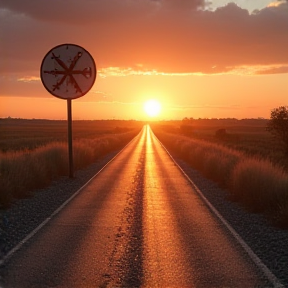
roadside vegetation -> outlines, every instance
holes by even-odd
[[[262,213],[275,224],[284,228],[288,228],[288,173],[286,160],[283,153],[285,153],[280,143],[275,143],[265,128],[267,121],[258,121],[261,125],[250,124],[246,126],[240,125],[221,126],[215,124],[219,121],[214,121],[212,125],[208,126],[206,121],[205,126],[199,125],[202,121],[193,120],[194,125],[188,124],[187,120],[170,123],[164,122],[155,123],[152,127],[153,132],[165,146],[187,162],[194,168],[198,170],[206,177],[216,182],[222,187],[229,191],[230,200],[237,201],[251,212]],[[268,145],[274,145],[273,149]],[[226,124],[230,122],[227,119]],[[183,129],[184,124],[187,126]]]
[[[288,172],[288,157],[285,157],[285,144],[274,137],[267,129],[269,121],[266,119],[244,119],[240,120],[234,119],[188,119],[186,118],[181,121],[164,121],[155,123],[156,125],[161,131],[173,134],[181,135],[196,140],[203,140],[210,143],[220,145],[240,152],[249,157],[254,157],[271,161],[274,164],[281,167]]]
[[[0,125],[1,141],[0,146],[1,150],[0,155],[0,208],[4,209],[8,207],[17,199],[29,197],[33,196],[35,189],[47,187],[54,180],[62,176],[68,176],[68,146],[66,138],[67,131],[66,121],[31,120],[11,119],[0,119]],[[133,121],[112,121],[79,121],[74,125],[73,150],[74,170],[76,171],[85,167],[93,163],[110,152],[114,151],[123,147],[134,137],[139,133],[143,125],[142,123]]]

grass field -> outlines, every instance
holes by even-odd
[[[0,119],[0,151],[3,152],[11,151],[32,150],[40,146],[42,146],[52,142],[63,142],[67,141],[67,121],[61,120],[43,120],[34,119],[30,120],[26,119],[11,119]],[[136,128],[142,127],[143,123],[137,121],[107,120],[73,120],[73,140],[82,139],[91,139],[106,135],[113,135],[131,131]]]
[[[174,122],[159,122],[152,125],[153,131],[163,144],[176,153],[193,167],[198,170],[206,177],[216,182],[230,192],[230,199],[239,202],[250,211],[262,213],[275,224],[282,227],[288,228],[288,180],[287,157],[284,153],[281,144],[275,141],[266,130],[266,123],[268,122],[263,120],[255,121],[250,120],[244,121],[246,125],[241,122],[235,121],[234,125],[227,120],[226,126],[224,121],[219,126],[216,120],[212,121],[201,121],[187,124],[182,121]]]
[[[251,211],[263,213],[276,224],[288,228],[288,162],[281,143],[277,142],[266,130],[267,120],[261,119],[252,119],[240,120],[232,119],[216,120],[201,119],[201,120],[165,121],[151,123],[152,130],[161,141],[170,149],[174,151],[192,166],[223,187],[229,190],[231,200],[239,202]],[[31,196],[34,189],[47,186],[54,179],[63,175],[68,175],[67,121],[6,119],[0,119],[0,207],[4,208],[10,205],[15,199]],[[101,121],[73,121],[73,142],[74,164],[76,170],[87,166],[109,152],[122,147],[140,131],[144,123],[135,121],[105,120]]]
[[[242,152],[246,155],[252,157],[256,157],[268,160],[278,166],[282,167],[288,171],[288,159],[284,152],[284,147],[282,143],[273,138],[271,134],[266,130],[267,124],[267,120],[263,119],[245,119],[241,120],[231,119],[225,119],[221,120],[213,119],[201,119],[203,120],[181,121],[166,121],[158,122],[155,127],[165,132],[186,136],[192,139],[204,140],[214,144],[218,144]],[[217,135],[218,130],[225,130],[224,134]]]
[[[68,166],[67,121],[37,120],[9,119],[0,119],[0,208],[6,208],[17,199],[21,198],[30,197],[35,189],[45,187],[49,185],[51,181],[59,177],[68,175]],[[112,151],[119,149],[129,142],[132,138],[138,134],[144,123],[133,121],[106,120],[108,121],[73,121],[73,151],[74,169],[75,171],[95,162],[101,157]]]

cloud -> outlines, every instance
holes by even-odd
[[[103,78],[110,77],[110,76],[117,77],[136,76],[141,76],[139,75],[146,76],[160,76],[158,75],[165,76],[186,76],[193,75],[193,73],[171,73],[159,72],[155,70],[144,70],[142,69],[142,65],[136,65],[136,67],[123,67],[112,67],[104,68],[98,71],[99,76]]]
[[[17,81],[22,82],[27,82],[27,83],[31,82],[40,81],[40,77],[31,76],[27,76],[27,77],[18,78]]]
[[[288,1],[286,0],[279,0],[272,2],[266,7],[276,7],[280,6],[280,5],[285,3],[286,2]]]
[[[267,74],[277,74],[288,73],[288,64],[287,66],[283,66],[277,67],[279,66],[273,67],[266,67],[266,69],[262,69],[256,72],[258,73],[255,73],[260,75]]]
[[[209,4],[204,0],[162,0],[158,0],[159,4],[160,2],[162,6],[164,9],[171,9],[174,11],[179,9],[184,10],[196,10],[200,8],[204,8],[204,7]]]
[[[123,20],[126,18],[130,19],[135,19],[160,10],[184,11],[195,10],[203,8],[210,3],[206,0],[120,0],[69,0],[69,2],[62,0],[51,0],[47,1],[43,0],[30,0],[26,1],[18,0],[0,0],[0,8],[9,10],[21,15],[25,15],[39,20],[63,22],[70,22],[79,25],[92,22],[113,21]]]
[[[89,0],[69,0],[69,2],[62,0],[51,0],[47,1],[43,0],[28,0],[24,1],[18,0],[0,0],[0,8],[8,10],[20,15],[24,15],[34,19],[46,21],[54,21],[62,23],[68,23],[76,25],[84,25],[88,23],[99,23],[113,20],[117,22],[123,20],[127,16],[131,19],[147,13],[152,7],[156,7],[158,1],[148,0]],[[165,2],[172,2],[169,0],[162,0]]]
[[[240,75],[255,75],[274,74],[283,74],[288,73],[288,65],[253,65],[255,66],[241,65],[243,66],[231,67],[231,70],[229,70],[229,74]]]
[[[73,43],[83,46],[94,56],[98,70],[106,71],[111,67],[117,67],[126,73],[179,73],[205,73],[210,74],[234,72],[237,67],[271,65],[270,73],[276,72],[274,65],[288,67],[288,55],[287,51],[288,43],[288,1],[277,1],[277,5],[272,5],[252,14],[232,3],[213,11],[203,9],[208,5],[208,1],[196,0],[72,0],[68,2],[63,0],[44,1],[40,0],[0,0],[0,36],[2,40],[0,50],[1,74],[17,74],[21,77],[38,76],[40,64],[46,53],[53,47],[62,43]]]

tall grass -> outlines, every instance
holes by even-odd
[[[231,198],[241,203],[251,211],[256,212],[261,212],[278,224],[284,227],[288,227],[288,174],[281,167],[277,167],[268,160],[252,158],[243,153],[220,145],[205,141],[193,139],[183,136],[172,134],[155,129],[153,131],[163,144],[176,153],[193,167],[201,172],[204,176],[217,182],[221,186],[227,188],[230,193]]]
[[[203,119],[193,121],[188,125],[180,121],[174,121],[169,125],[165,122],[156,123],[157,129],[160,129],[164,132],[180,135],[187,136],[192,139],[204,140],[204,141],[223,146],[241,152],[247,156],[255,156],[259,158],[266,159],[282,167],[288,172],[288,160],[285,154],[285,148],[281,141],[277,141],[266,129],[268,120],[247,119],[241,120],[236,120],[230,119],[216,120]],[[225,131],[223,135],[219,134],[220,130]],[[207,125],[201,125],[202,120],[203,121]],[[221,122],[221,125],[217,125],[217,122]],[[233,122],[229,124],[230,120]]]
[[[63,120],[52,120],[30,119],[4,119],[0,118],[0,151],[7,152],[23,150],[33,150],[38,147],[46,145],[53,142],[67,142],[67,121]],[[143,125],[141,121],[125,120],[73,120],[72,127],[73,125],[73,140],[82,139],[93,139],[104,136],[111,135],[116,135],[130,132],[136,129],[140,130]]]
[[[33,189],[42,188],[48,185],[54,179],[68,174],[68,151],[67,144],[62,142],[54,142],[38,148],[32,151],[28,150],[15,152],[0,153],[0,208],[9,206],[14,199],[23,198],[28,197],[33,194]],[[104,136],[93,139],[76,140],[73,144],[73,151],[74,169],[77,170],[83,168],[96,161],[102,156],[110,152],[123,146],[139,132],[138,129],[131,132],[108,136]]]
[[[246,158],[237,165],[233,171],[231,177],[231,194],[234,199],[242,202],[247,207],[254,212],[261,212],[269,215],[282,225],[288,226],[288,174],[278,167],[275,167],[271,162],[255,158],[248,159]]]
[[[31,190],[44,187],[53,179],[61,175],[65,175],[68,166],[67,153],[67,148],[65,144],[61,143],[52,143],[46,146],[41,147],[33,151],[14,152],[2,154],[0,154],[0,206],[8,206],[12,200],[16,198],[24,198],[29,196]]]

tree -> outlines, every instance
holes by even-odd
[[[267,129],[270,133],[283,142],[285,149],[286,154],[288,155],[288,106],[281,106],[279,107],[271,110],[271,117],[267,125]]]

